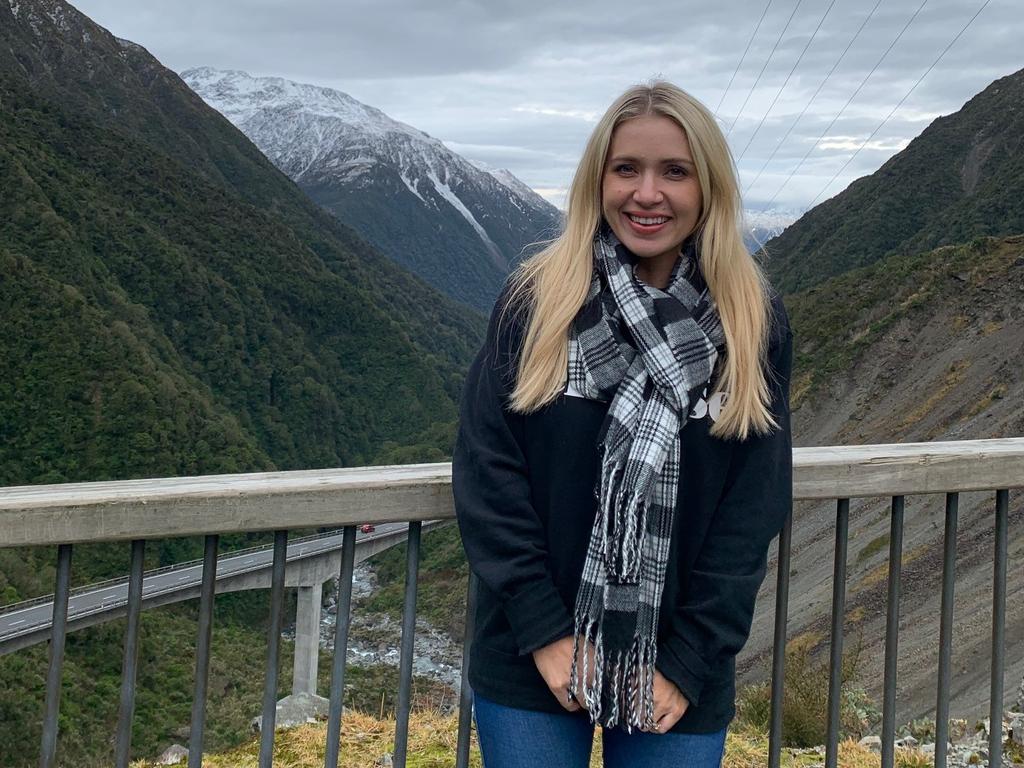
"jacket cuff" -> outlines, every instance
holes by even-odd
[[[670,635],[659,646],[655,668],[676,685],[692,706],[697,706],[710,669],[708,665],[690,646],[683,638],[677,635]]]
[[[503,607],[519,650],[520,655],[526,655],[562,637],[572,635],[574,625],[562,598],[551,581],[523,589],[515,595],[503,602]]]

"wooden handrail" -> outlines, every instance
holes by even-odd
[[[0,488],[0,547],[158,538],[228,532],[306,528],[369,522],[399,522],[453,517],[450,463],[426,464],[26,486]],[[973,491],[1024,487],[1024,438],[943,442],[801,448],[794,449],[794,497],[799,500]]]

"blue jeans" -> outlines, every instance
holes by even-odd
[[[588,768],[593,738],[593,728],[585,714],[555,714],[514,708],[501,705],[474,694],[474,707],[479,741],[485,768]],[[619,728],[602,731],[604,768],[719,768],[724,750],[726,730],[710,734],[655,734],[637,731],[630,734]]]

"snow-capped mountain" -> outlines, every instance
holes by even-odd
[[[337,90],[275,78],[253,77],[244,72],[197,68],[180,73],[182,78],[201,98],[235,124],[279,168],[313,198],[389,256],[447,294],[481,310],[488,311],[508,271],[519,261],[525,246],[555,234],[561,214],[509,172],[479,168],[435,139]]]
[[[785,210],[769,210],[765,211],[745,210],[744,215],[744,238],[748,251],[753,253],[761,249],[766,242],[778,235],[801,216],[800,212]]]

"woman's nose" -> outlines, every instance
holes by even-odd
[[[639,177],[637,186],[634,190],[634,199],[638,204],[647,205],[653,205],[661,202],[662,198],[662,193],[657,182],[656,175],[644,173]]]

